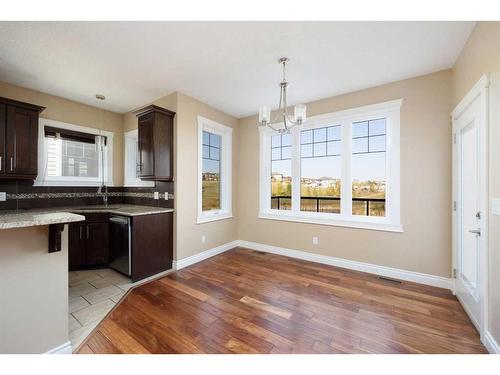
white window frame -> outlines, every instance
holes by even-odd
[[[231,127],[223,125],[198,115],[198,205],[197,224],[200,224],[233,217],[232,210],[232,134],[233,130]],[[203,160],[203,131],[206,131],[221,136],[220,175],[220,200],[221,208],[217,210],[202,211],[202,182]]]
[[[268,127],[259,127],[260,139],[260,181],[259,218],[315,224],[397,232],[402,232],[400,208],[400,108],[402,104],[402,99],[364,106],[311,117],[306,120],[303,125],[292,129],[292,210],[279,210],[271,208],[271,136],[278,134]],[[300,170],[301,166],[300,151],[300,131],[325,127],[334,125],[341,125],[342,136],[341,145],[342,152],[340,157],[342,165],[341,180],[341,214],[309,212],[300,211]],[[351,171],[352,123],[366,120],[386,117],[386,217],[352,215],[352,186]],[[274,124],[275,128],[280,125]]]
[[[64,129],[82,132],[89,134],[106,136],[107,140],[104,164],[104,177],[106,186],[113,186],[113,141],[114,133],[98,129],[76,125],[48,119],[39,118],[38,145],[38,176],[34,182],[34,186],[98,186],[102,185],[102,177],[59,177],[47,176],[47,145],[45,141],[45,126],[49,126]]]
[[[155,181],[144,181],[137,177],[137,158],[138,152],[137,147],[138,133],[138,129],[135,129],[124,133],[124,187],[155,187]],[[132,157],[133,154],[136,157]]]

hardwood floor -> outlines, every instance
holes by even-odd
[[[477,333],[457,299],[447,290],[406,282],[400,284],[381,280],[372,275],[290,258],[238,248],[133,289],[120,304],[96,329],[79,349],[78,353],[486,353]]]

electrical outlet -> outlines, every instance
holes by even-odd
[[[204,235],[201,236],[201,241],[202,243],[206,243],[206,236]]]
[[[6,192],[0,192],[0,201],[6,201]]]
[[[167,200],[169,199],[169,194],[170,193],[166,192],[164,194],[164,199]]]
[[[312,239],[313,246],[314,245],[318,245],[319,243],[319,238],[317,236],[313,236]]]
[[[159,192],[154,192],[154,199],[157,200],[159,199]]]

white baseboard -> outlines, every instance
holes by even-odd
[[[45,354],[72,354],[72,346],[70,341],[67,341],[67,342],[61,345],[46,352]]]
[[[179,260],[173,262],[173,269],[179,270],[186,267],[204,260],[224,252],[239,246],[240,241],[236,240],[237,241],[230,242],[214,248],[207,250],[195,255]]]
[[[490,354],[500,354],[500,346],[489,331],[486,331],[486,332],[484,336],[484,344]]]
[[[256,250],[295,258],[334,266],[378,275],[437,287],[453,290],[453,280],[448,278],[388,267],[376,265],[334,257],[315,254],[307,252],[268,245],[247,241],[240,240],[238,246]]]

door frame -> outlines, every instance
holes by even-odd
[[[488,301],[489,237],[488,227],[489,215],[489,118],[489,88],[490,80],[488,75],[483,75],[479,80],[455,108],[451,113],[452,123],[452,223],[452,247],[453,293],[456,294],[456,275],[458,255],[458,238],[460,234],[458,224],[457,197],[458,199],[458,172],[457,167],[458,155],[456,139],[456,121],[472,102],[479,98],[481,114],[478,125],[480,149],[479,152],[479,162],[480,166],[479,177],[480,208],[481,216],[480,226],[481,232],[479,239],[480,252],[479,261],[480,303],[479,334],[484,343],[485,335],[488,329]],[[463,306],[468,314],[467,307]]]

